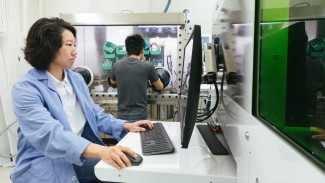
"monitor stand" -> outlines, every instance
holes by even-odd
[[[212,154],[217,155],[229,155],[229,154],[228,150],[227,150],[216,136],[210,129],[208,125],[196,125],[201,135],[206,143]]]

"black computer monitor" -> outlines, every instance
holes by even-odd
[[[181,128],[182,140],[181,142],[182,148],[188,148],[188,147],[196,121],[199,100],[200,92],[200,87],[202,75],[202,57],[201,34],[201,29],[199,25],[194,25],[192,33],[185,47],[183,67],[181,86],[181,90],[180,95],[181,95],[180,100],[182,100],[184,94],[187,99],[180,108]]]

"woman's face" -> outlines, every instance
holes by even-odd
[[[72,33],[68,30],[64,30],[62,33],[62,45],[60,49],[58,51],[54,60],[51,64],[51,68],[52,66],[64,69],[70,68],[73,64],[75,61],[75,60],[77,53],[76,46],[76,42],[75,38]]]

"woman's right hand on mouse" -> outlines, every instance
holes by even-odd
[[[128,153],[131,157],[136,157],[137,155],[133,150],[127,147],[118,145],[116,146],[111,146],[109,147],[91,143],[86,149],[82,155],[84,157],[100,158],[102,160],[111,165],[117,169],[120,170],[126,167],[130,167],[131,166],[131,162],[130,161],[124,153]]]

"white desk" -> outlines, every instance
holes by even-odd
[[[128,167],[122,170],[118,170],[101,160],[95,167],[95,174],[100,180],[133,183],[180,183],[184,182],[189,183],[236,183],[236,165],[232,155],[218,155],[218,156],[211,154],[207,146],[195,126],[188,149],[181,149],[180,130],[180,124],[177,122],[162,122],[175,147],[175,152],[171,154],[167,154],[146,156],[142,156],[140,137],[139,133],[128,133],[118,144],[130,147],[132,149],[143,157],[143,163],[139,166]]]

